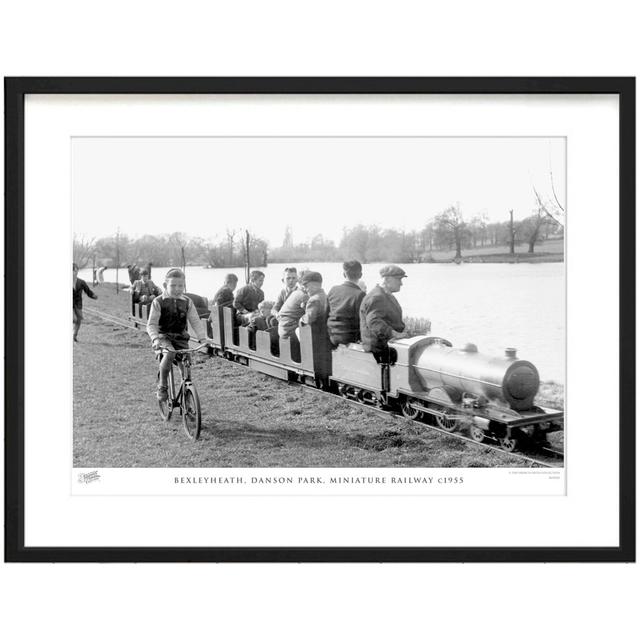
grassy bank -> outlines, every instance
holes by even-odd
[[[155,393],[157,368],[146,333],[109,324],[87,314],[74,351],[74,465],[85,467],[473,467],[518,466],[518,462],[501,453],[485,450],[473,444],[433,432],[411,421],[374,414],[366,409],[345,403],[342,399],[274,379],[220,359],[198,356],[193,371],[203,407],[203,431],[200,441],[191,444],[183,433],[179,415],[175,414],[170,423],[163,423],[158,415]],[[85,302],[87,309],[95,308],[125,318],[127,314],[128,295],[123,292],[116,296],[113,285],[96,288],[100,300]]]
[[[462,261],[470,263],[525,263],[558,262],[564,261],[564,240],[553,239],[537,244],[534,253],[528,253],[528,246],[524,244],[516,245],[514,255],[509,253],[508,246],[476,247],[462,250]],[[453,261],[455,257],[455,250],[435,251],[430,253],[431,262],[446,263]]]

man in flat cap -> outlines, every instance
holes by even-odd
[[[319,272],[311,271],[305,271],[300,278],[300,285],[303,291],[309,296],[305,306],[304,314],[300,319],[299,324],[301,328],[307,325],[311,328],[315,375],[316,373],[316,383],[324,386],[328,381],[328,376],[331,370],[331,362],[327,326],[328,306],[327,297],[322,287],[322,277]],[[299,330],[297,334],[300,339]]]
[[[396,265],[387,265],[380,270],[381,280],[363,299],[360,309],[360,326],[362,342],[364,350],[372,353],[378,362],[389,364],[389,355],[388,340],[405,337],[402,310],[393,294],[399,291],[402,286],[402,278],[406,277],[405,271]]]
[[[301,276],[300,283],[303,290],[309,296],[306,303],[304,315],[300,318],[300,325],[310,325],[312,329],[321,328],[324,335],[326,332],[326,327],[328,311],[327,297],[322,287],[322,277],[319,272],[311,271],[307,271]]]
[[[326,326],[327,310],[326,295],[322,288],[322,277],[320,273],[313,271],[304,271],[301,276],[296,289],[289,296],[284,303],[278,315],[278,334],[280,338],[287,338],[291,340],[291,353],[295,360],[299,358],[299,339],[297,330],[299,326],[307,324],[311,326],[315,338],[317,334],[319,344],[323,344],[326,334]]]

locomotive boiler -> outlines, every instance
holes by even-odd
[[[459,349],[448,346],[440,339],[424,341],[420,349],[416,350],[414,363],[415,377],[424,391],[437,388],[441,389],[448,393],[452,400],[459,401],[462,396],[474,396],[479,404],[485,404],[490,401],[500,402],[515,410],[525,410],[531,408],[539,387],[539,375],[535,366],[528,361],[516,359],[516,349],[507,348],[503,357],[493,357],[479,353],[475,344],[468,344]]]

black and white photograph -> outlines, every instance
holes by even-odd
[[[413,136],[117,137],[74,137],[71,142],[71,182],[74,286],[73,363],[73,465],[78,468],[334,468],[329,483],[380,482],[365,469],[562,468],[564,463],[565,293],[566,139],[562,137],[429,137]],[[259,483],[288,483],[287,474],[268,473]]]

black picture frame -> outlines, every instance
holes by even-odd
[[[160,78],[140,77],[27,77],[5,79],[5,279],[13,285],[5,289],[5,562],[471,562],[635,562],[635,153],[635,78],[623,77],[459,77],[455,78],[379,77],[375,78],[327,77]],[[393,94],[615,94],[619,97],[620,291],[620,350],[619,545],[615,547],[294,547],[170,547],[25,547],[24,349],[25,345],[24,288],[25,232],[24,219],[25,185],[24,176],[25,142],[24,99],[27,94]]]

